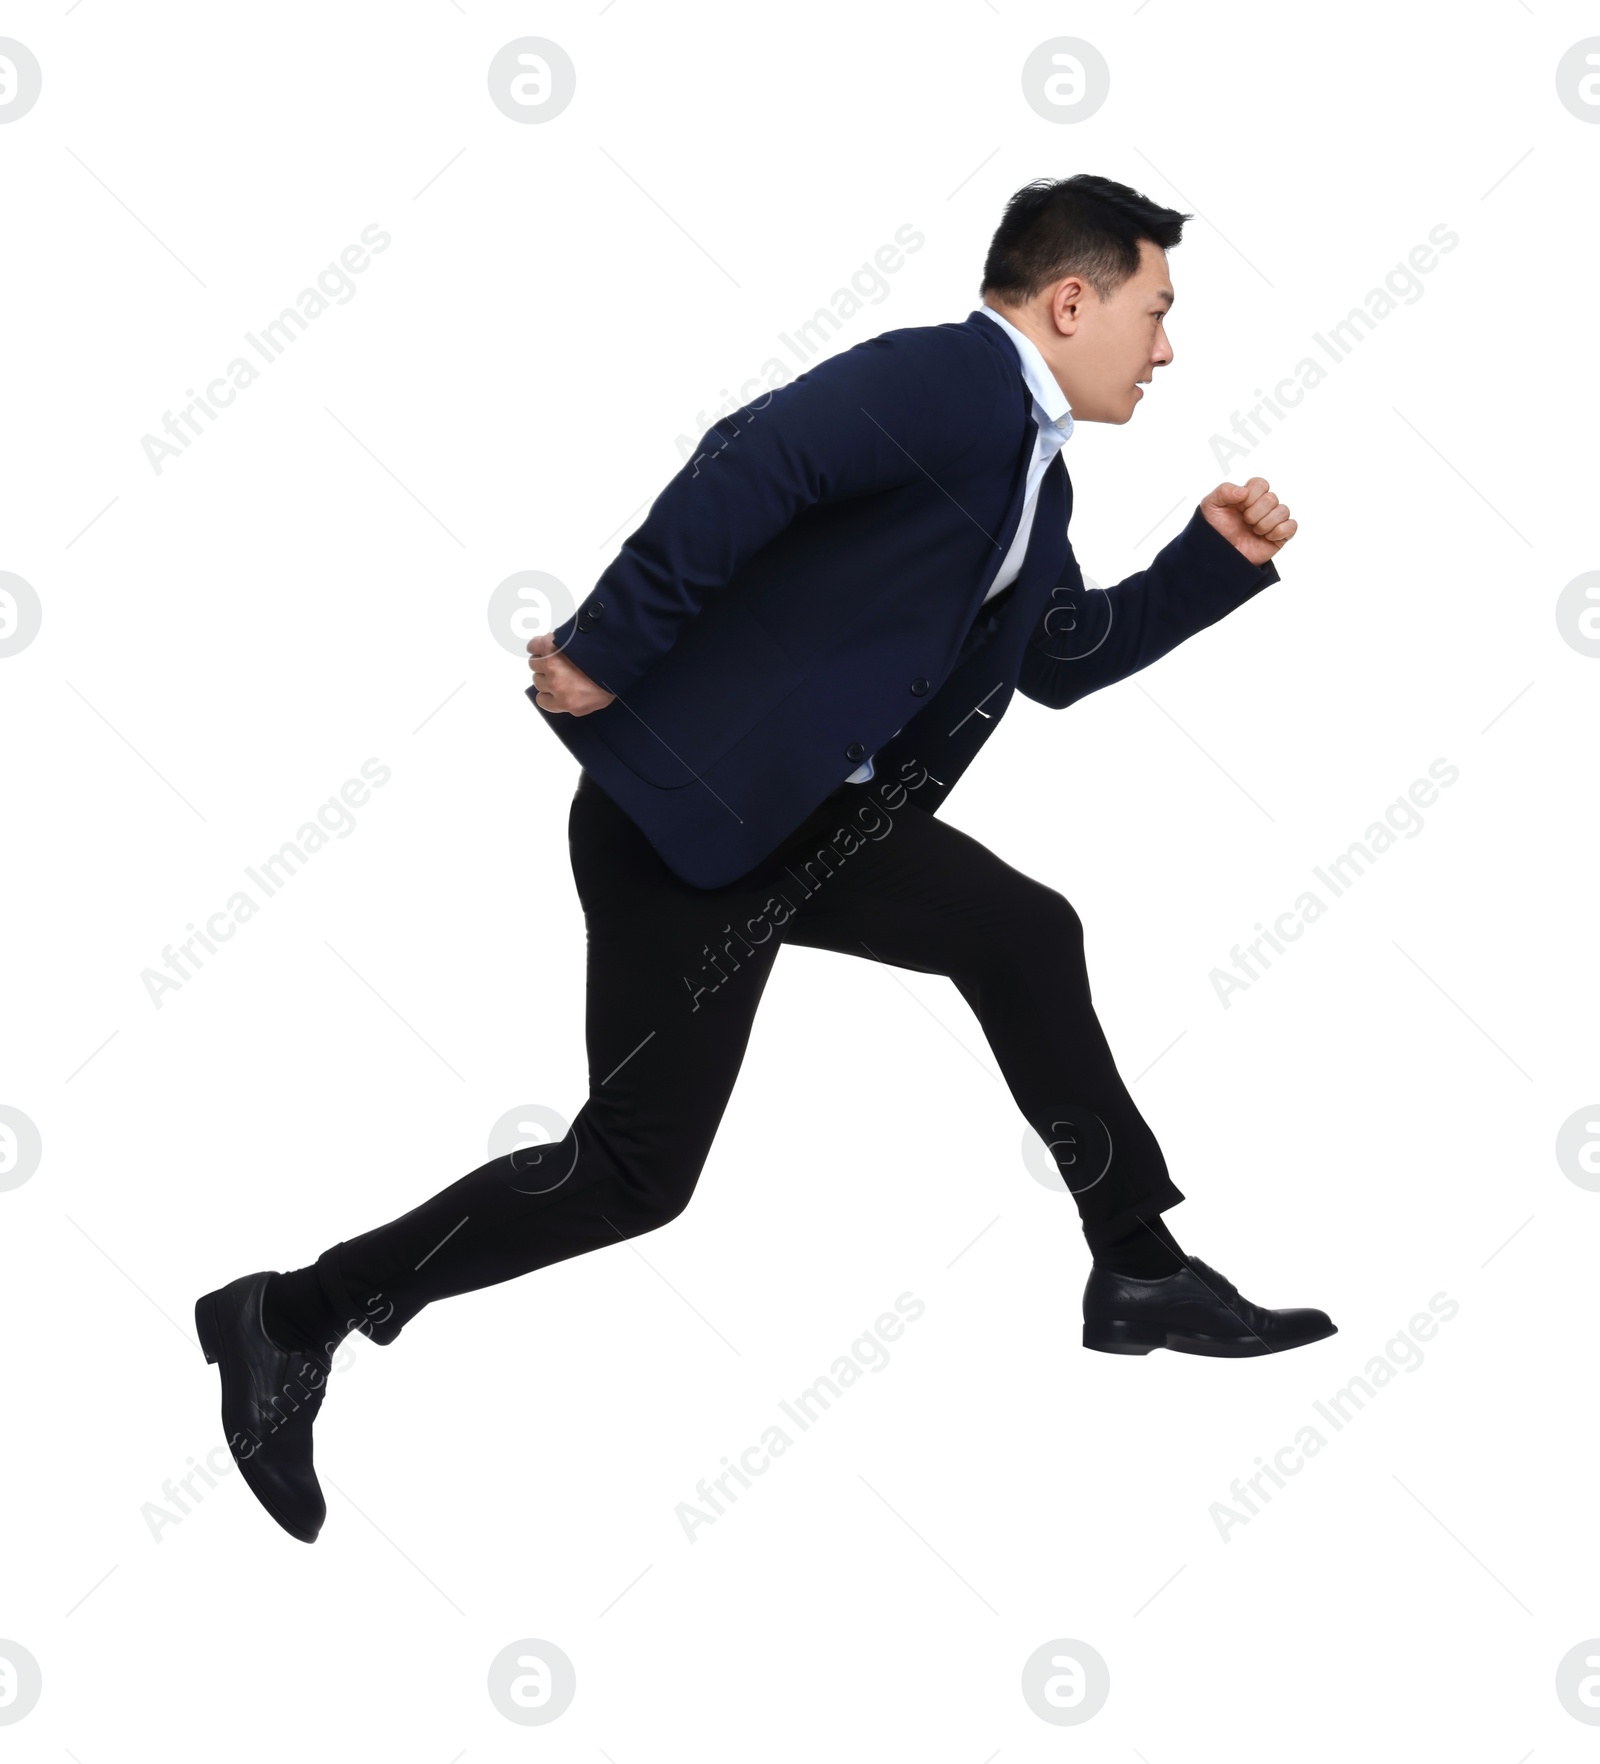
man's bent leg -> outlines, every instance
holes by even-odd
[[[902,799],[896,810],[863,794],[850,815],[839,815],[857,834],[859,849],[823,870],[784,938],[788,943],[829,949],[918,971],[948,975],[974,1011],[1022,1115],[1043,1138],[1076,1202],[1092,1250],[1182,1201],[1154,1135],[1126,1090],[1093,1007],[1078,913],[1061,894],[1008,865],[973,838]]]
[[[1139,1356],[1161,1348],[1214,1357],[1247,1357],[1301,1347],[1337,1332],[1326,1312],[1308,1308],[1268,1310],[1244,1298],[1230,1280],[1177,1245],[1159,1214],[1184,1198],[1172,1182],[1159,1147],[1119,1077],[1091,1003],[1080,919],[1063,896],[1006,865],[974,840],[910,804],[904,789],[891,785],[842,812],[839,833],[821,837],[804,906],[784,941],[839,951],[951,977],[978,1017],[1018,1106],[1048,1145],[1078,1207],[1094,1259],[1083,1296],[1083,1344],[1098,1351]]]

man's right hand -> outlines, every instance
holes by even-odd
[[[546,633],[529,640],[530,666],[537,691],[535,702],[543,710],[581,716],[602,708],[611,703],[615,695],[599,686],[559,652],[553,634]]]

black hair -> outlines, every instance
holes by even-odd
[[[1009,305],[1022,305],[1068,274],[1081,275],[1102,300],[1109,299],[1139,268],[1141,238],[1167,251],[1180,242],[1183,224],[1193,216],[1162,206],[1128,186],[1094,174],[1081,173],[1063,180],[1039,179],[1017,191],[1008,202],[987,254],[979,295],[992,293]]]

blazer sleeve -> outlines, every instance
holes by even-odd
[[[1017,688],[1023,695],[1052,708],[1063,708],[1150,665],[1192,635],[1213,624],[1280,579],[1274,561],[1255,566],[1210,524],[1198,505],[1185,529],[1156,555],[1149,567],[1104,590],[1087,590],[1069,545],[1068,565],[1025,652]]]
[[[577,667],[609,691],[624,695],[672,645],[709,596],[729,583],[744,562],[780,533],[808,505],[879,492],[926,477],[944,478],[988,438],[989,425],[1001,416],[1006,377],[996,371],[994,351],[942,335],[944,327],[913,327],[881,334],[839,354],[711,425],[694,456],[669,481],[577,611],[554,631],[558,646]]]

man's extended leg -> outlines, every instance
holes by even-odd
[[[200,1296],[194,1318],[207,1359],[220,1367],[224,1431],[246,1482],[279,1524],[303,1542],[316,1539],[327,1511],[313,1464],[312,1431],[337,1344],[354,1328],[387,1343],[430,1301],[495,1283],[653,1229],[679,1214],[691,1196],[731,1091],[776,951],[782,917],[766,913],[759,871],[722,890],[698,891],[671,875],[633,823],[585,776],[568,813],[571,857],[588,936],[586,1035],[591,1094],[562,1140],[497,1157],[389,1224],[328,1248],[314,1263],[285,1275],[260,1270]]]
[[[677,1216],[690,1198],[737,1075],[757,1006],[779,944],[775,929],[723,952],[718,930],[735,918],[745,928],[761,904],[752,888],[698,891],[674,878],[628,818],[585,775],[569,811],[569,847],[589,944],[585,1027],[591,1093],[562,1140],[497,1157],[387,1225],[331,1247],[311,1265],[284,1275],[260,1270],[200,1296],[194,1313],[205,1357],[220,1368],[224,1432],[248,1487],[283,1528],[307,1543],[317,1537],[327,1510],[313,1464],[312,1433],[337,1344],[354,1328],[387,1343],[431,1300],[492,1284],[650,1230]],[[546,1011],[546,1033],[558,1032],[560,1006]]]
[[[569,812],[569,851],[587,930],[586,1038],[590,1094],[563,1139],[494,1158],[390,1223],[332,1246],[309,1268],[278,1278],[268,1287],[268,1328],[298,1341],[369,1315],[364,1332],[387,1344],[426,1303],[501,1282],[561,1260],[642,1234],[677,1217],[693,1193],[741,1065],[756,1011],[781,939],[770,919],[765,937],[748,931],[767,898],[759,880],[744,879],[723,889],[699,890],[673,877],[636,827],[584,774]],[[562,1007],[549,1000],[544,1021],[553,1033]]]

